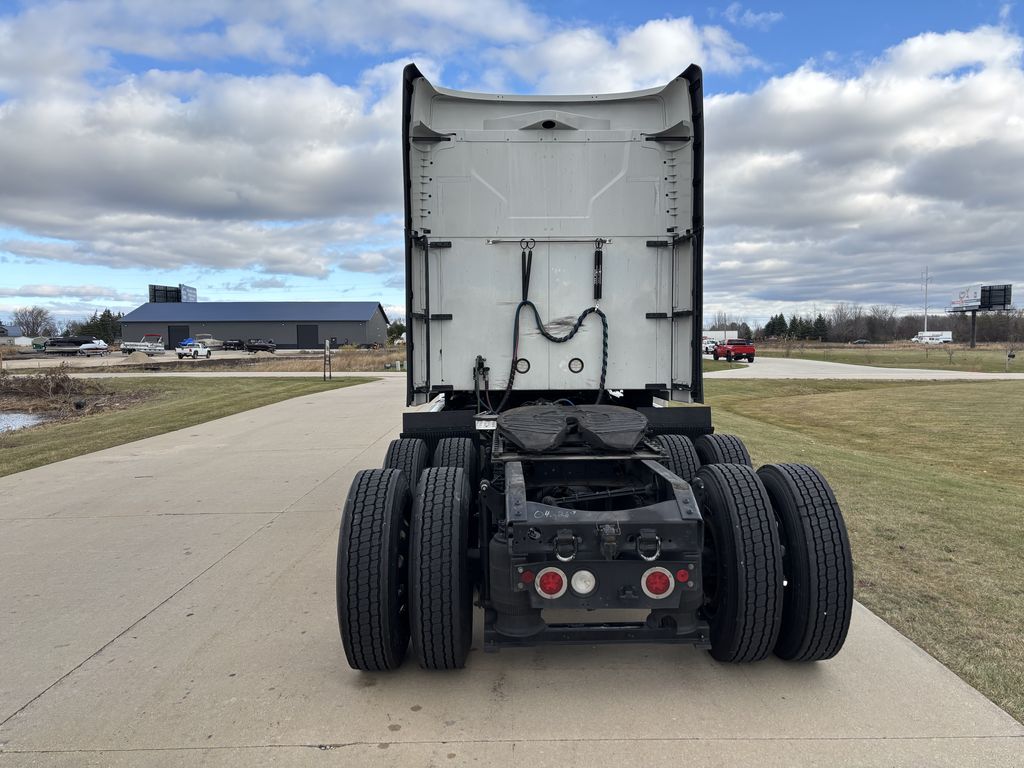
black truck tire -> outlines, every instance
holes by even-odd
[[[700,467],[700,460],[692,441],[684,435],[667,434],[658,436],[655,440],[662,448],[666,455],[662,462],[669,470],[688,483],[692,483]]]
[[[433,467],[452,467],[463,468],[472,491],[476,488],[479,473],[477,449],[474,441],[468,438],[443,438],[437,443],[431,463]]]
[[[733,435],[715,433],[707,435],[700,435],[694,441],[694,445],[702,465],[730,463],[753,466],[749,453],[740,438]]]
[[[368,671],[395,670],[403,661],[409,644],[408,575],[408,552],[411,497],[408,482],[403,472],[391,469],[371,469],[358,472],[353,480],[344,508],[339,539],[337,566],[337,609],[342,641],[348,663],[354,669]]]
[[[418,438],[399,438],[391,441],[386,454],[383,466],[386,468],[397,469],[405,472],[411,489],[415,489],[417,485],[422,472],[429,462],[429,450],[425,442]]]
[[[757,473],[766,488],[779,524],[780,539],[784,547],[783,568],[786,581],[782,625],[775,652],[780,658],[797,661],[817,661],[833,657],[844,644],[850,625],[853,597],[853,570],[849,540],[841,511],[829,484],[815,468],[800,464],[774,464],[761,467]]]
[[[703,612],[710,624],[711,656],[722,662],[746,662],[764,659],[775,647],[780,630],[783,608],[783,583],[782,554],[774,516],[767,492],[752,467],[738,464],[716,464],[702,467],[698,474],[698,500],[705,522],[705,548],[703,577],[705,596]]]
[[[410,606],[412,645],[421,667],[434,670],[463,668],[472,640],[472,583],[469,572],[468,545],[471,492],[465,472],[457,467],[432,467],[423,472],[414,497],[410,549]]]

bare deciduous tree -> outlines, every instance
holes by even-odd
[[[38,306],[17,308],[12,315],[13,324],[20,327],[24,335],[29,337],[52,335],[56,333],[56,325],[50,312],[45,308]]]

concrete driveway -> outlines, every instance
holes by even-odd
[[[859,365],[793,358],[782,358],[758,356],[755,362],[742,367],[705,373],[705,378],[720,379],[837,379],[920,380],[1024,380],[1024,373],[986,373],[923,369],[893,368]]]
[[[380,463],[388,442],[398,431],[405,381],[389,377],[372,383],[296,399],[0,479],[0,766],[268,765],[409,766],[818,765],[1019,766],[1024,752],[1024,728],[864,608],[856,606],[849,643],[835,661],[797,666],[774,660],[747,666],[721,666],[700,650],[666,646],[542,648],[487,655],[474,650],[464,672],[427,673],[410,664],[394,674],[363,674],[346,668],[334,607],[334,569],[340,505],[354,472]]]

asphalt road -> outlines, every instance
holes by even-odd
[[[0,766],[268,765],[407,766],[799,765],[1019,766],[1024,752],[1024,728],[863,607],[856,606],[850,639],[838,658],[811,666],[771,661],[739,666],[719,665],[703,651],[673,646],[541,648],[486,655],[474,650],[465,671],[428,674],[410,663],[394,674],[364,674],[347,669],[341,648],[334,605],[334,568],[340,506],[355,471],[378,464],[398,428],[405,382],[392,378],[300,398],[0,479]]]

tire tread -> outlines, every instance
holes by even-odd
[[[397,668],[403,661],[409,639],[408,624],[400,620],[395,627],[386,592],[390,585],[389,572],[398,553],[393,551],[389,537],[394,521],[387,518],[394,515],[394,504],[408,504],[408,483],[403,472],[392,469],[371,469],[358,472],[353,480],[346,503],[340,534],[337,573],[338,618],[347,660],[352,668],[367,671],[383,671]]]
[[[727,502],[724,509],[717,512],[726,514],[737,563],[738,609],[735,614],[736,628],[726,647],[712,647],[712,655],[721,661],[742,662],[761,660],[771,653],[777,640],[782,618],[782,560],[778,536],[767,493],[753,469],[744,464],[713,464],[701,468],[699,475],[705,484],[714,483]]]
[[[707,435],[700,435],[693,441],[702,465],[719,464],[739,464],[753,466],[748,450],[740,438],[734,435],[715,433]]]
[[[847,636],[852,613],[853,591],[852,558],[847,530],[835,496],[824,477],[813,467],[801,464],[776,464],[762,467],[759,471],[769,487],[775,489],[777,484],[788,491],[801,525],[799,543],[790,534],[790,557],[802,557],[808,576],[809,603],[806,616],[795,615],[787,611],[776,651],[782,658],[797,661],[816,661],[831,658],[841,649]]]
[[[692,483],[700,467],[700,460],[692,441],[687,436],[673,434],[659,435],[655,440],[662,448],[666,454],[665,459],[662,463],[672,472],[688,483]]]
[[[419,476],[428,463],[430,456],[426,443],[422,439],[414,438],[399,438],[390,442],[384,461],[384,468],[398,469],[405,472],[411,489],[415,489],[419,480]]]
[[[421,666],[426,669],[456,669],[464,666],[471,639],[472,611],[466,548],[467,544],[469,489],[464,471],[457,467],[432,467],[423,472],[417,491],[414,507],[410,558],[411,608],[412,642]]]

